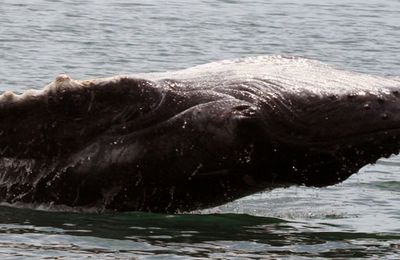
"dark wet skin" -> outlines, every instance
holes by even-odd
[[[181,212],[216,206],[260,191],[293,185],[326,186],[341,182],[365,165],[398,152],[400,129],[399,82],[389,80],[383,89],[366,87],[362,93],[363,86],[341,90],[326,88],[316,94],[315,87],[295,91],[274,79],[236,76],[225,78],[219,75],[208,82],[192,77],[188,79],[180,77],[176,79],[123,77],[110,80],[73,81],[63,75],[43,91],[20,98],[8,93],[0,97],[0,201],[12,203],[65,205],[70,207],[125,211]]]

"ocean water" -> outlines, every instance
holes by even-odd
[[[0,91],[11,90],[19,92],[32,88],[38,89],[49,83],[60,73],[68,73],[72,78],[79,79],[144,72],[174,70],[222,59],[271,54],[286,54],[316,59],[345,69],[390,77],[400,77],[400,0],[339,0],[333,1],[301,0],[243,1],[233,0],[175,1],[79,0],[1,0],[0,5]],[[4,206],[0,207],[0,259],[36,258],[59,259],[83,258],[116,259],[142,258],[147,259],[182,258],[254,259],[267,258],[282,259],[333,258],[346,259],[351,258],[400,259],[400,156],[394,156],[365,167],[342,184],[324,188],[295,187],[257,194],[220,207],[187,214],[173,215],[142,213],[89,214],[50,212],[45,210],[20,209]]]

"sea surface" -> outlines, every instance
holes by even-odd
[[[394,0],[273,0],[269,1],[207,0],[200,1],[176,0],[169,1],[155,0],[139,1],[117,0],[0,0],[0,92],[7,90],[19,92],[32,88],[39,89],[53,80],[58,74],[65,73],[76,79],[82,79],[143,72],[174,70],[223,59],[270,54],[286,54],[316,59],[345,69],[390,77],[400,77],[400,0]],[[400,156],[392,156],[365,167],[342,184],[324,188],[295,187],[257,194],[217,208],[187,214],[173,215],[142,213],[89,214],[50,212],[44,208],[37,210],[0,206],[0,259],[80,259],[84,258],[99,259],[186,259],[190,258],[241,259],[314,259],[339,258],[400,259]]]

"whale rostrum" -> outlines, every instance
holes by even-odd
[[[37,205],[46,204],[71,208],[124,211],[181,212],[212,207],[261,191],[294,185],[325,186],[339,183],[358,171],[361,167],[398,152],[400,148],[400,81],[393,79],[342,70],[320,62],[302,58],[277,56],[261,56],[211,63],[173,72],[149,73],[90,80],[74,80],[66,75],[60,75],[52,83],[40,90],[30,90],[18,95],[8,91],[0,95],[0,202],[16,205]]]

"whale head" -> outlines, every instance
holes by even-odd
[[[142,74],[101,79],[76,81],[63,74],[44,89],[17,95],[7,92],[0,96],[0,200],[10,203],[45,203],[72,207],[95,208],[99,210],[177,212],[212,207],[260,191],[293,185],[326,186],[343,181],[363,166],[398,152],[400,147],[400,81],[340,70],[318,62],[300,58],[273,56],[264,56],[208,64],[174,72]]]

